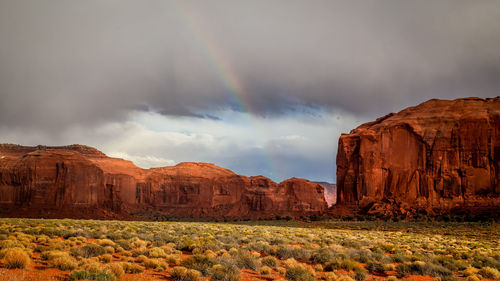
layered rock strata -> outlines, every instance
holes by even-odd
[[[229,170],[205,163],[181,163],[175,166],[149,169],[141,169],[129,161],[109,157],[94,148],[78,145],[60,147],[0,145],[0,205],[4,216],[67,218],[133,218],[133,214],[146,213],[170,217],[251,219],[319,215],[326,211],[327,207],[324,197],[324,187],[302,179],[291,178],[278,184],[263,176],[249,177],[236,174]]]
[[[407,108],[396,114],[390,114],[360,126],[347,134],[342,134],[339,140],[337,159],[337,200],[339,207],[350,207],[354,210],[375,214],[410,213],[420,212],[430,214],[455,213],[478,213],[485,212],[500,214],[500,97],[487,99],[469,98],[453,100],[430,100],[414,107]]]

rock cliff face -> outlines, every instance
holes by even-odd
[[[338,192],[337,197],[339,206],[350,207],[359,211],[378,214],[403,213],[409,214],[419,212],[434,214],[453,212],[469,212],[474,213],[485,212],[500,213],[500,97],[488,99],[470,98],[451,100],[430,100],[415,107],[408,108],[396,114],[391,114],[365,124],[340,137],[337,158],[337,180]]]
[[[4,216],[68,218],[134,218],[129,215],[145,213],[177,217],[236,218],[273,218],[277,216],[287,216],[296,217],[321,214],[327,209],[322,186],[305,180],[293,178],[278,184],[265,177],[245,177],[211,164],[199,163],[182,163],[175,166],[149,169],[145,170],[137,167],[130,161],[108,157],[96,149],[80,145],[75,145],[60,147],[27,147],[15,145],[0,145],[0,207]]]

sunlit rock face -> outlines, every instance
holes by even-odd
[[[430,100],[414,107],[407,108],[396,114],[391,114],[362,125],[339,138],[337,159],[337,169],[338,205],[373,214],[408,213],[420,212],[429,214],[490,212],[499,214],[500,205],[500,97],[487,99],[471,98],[452,100]]]
[[[278,184],[265,177],[249,177],[238,175],[229,170],[206,163],[181,163],[175,166],[142,170],[129,161],[109,157],[94,148],[81,145],[75,145],[60,147],[27,147],[15,145],[0,145],[0,204],[2,216],[39,217],[52,218],[112,218],[133,219],[135,214],[152,214],[172,217],[256,219],[258,218],[297,217],[323,214],[327,209],[323,186],[301,179],[290,179]]]

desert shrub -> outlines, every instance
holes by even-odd
[[[365,263],[369,262],[373,257],[374,256],[372,252],[368,250],[362,249],[350,249],[348,252],[348,258],[352,259],[358,262]],[[380,261],[384,259],[389,259],[388,256],[384,255],[385,254],[380,254],[378,258],[379,262]]]
[[[279,274],[283,275],[286,274],[286,269],[283,267],[279,267],[281,266],[277,267],[276,266],[276,270]]]
[[[361,244],[357,241],[350,239],[345,239],[345,240],[341,242],[341,245],[347,248],[361,249]]]
[[[475,256],[471,262],[471,265],[477,268],[490,267],[495,268],[500,270],[500,259],[495,259],[495,258],[483,255],[478,255],[480,256]]]
[[[335,257],[335,252],[334,254],[333,250],[327,248],[323,248],[314,252],[311,256],[310,260],[314,263],[325,263],[331,260]]]
[[[117,279],[121,279],[125,273],[125,272],[121,263],[109,263],[111,264],[105,266],[106,270],[111,272]]]
[[[214,266],[209,270],[209,272],[211,277],[210,281],[236,281],[240,280],[239,275],[239,270],[236,266],[232,265],[226,265],[218,264]]]
[[[108,254],[105,254],[98,257],[98,258],[100,262],[108,263],[111,262],[112,259],[112,255]]]
[[[350,277],[351,276],[345,275],[340,275],[342,276],[338,277],[337,281],[356,281]]]
[[[357,281],[362,281],[366,279],[367,277],[367,272],[366,270],[361,268],[362,269],[359,269],[355,270],[354,275],[354,279]]]
[[[172,255],[168,255],[165,257],[165,261],[169,264],[173,264],[176,265],[180,264],[180,257],[179,255],[175,255],[171,254]]]
[[[408,274],[421,275],[426,275],[437,276],[442,277],[451,275],[452,273],[450,270],[442,266],[429,263],[422,262],[417,262],[403,264],[396,265],[396,270],[398,277],[402,277]]]
[[[15,248],[24,248],[24,246],[16,240],[1,240],[0,243],[0,249]]]
[[[78,271],[73,271],[69,276],[70,280],[91,280],[91,275],[88,271],[84,270],[76,270]]]
[[[257,257],[253,255],[249,252],[244,250],[241,250],[232,256],[236,264],[240,269],[245,269],[243,268],[250,269],[256,271],[260,268],[260,264]]]
[[[294,259],[302,261],[308,261],[310,257],[311,256],[309,251],[305,249],[286,246],[279,246],[276,253],[281,259],[295,258]]]
[[[129,241],[124,239],[119,239],[115,241],[116,245],[117,245],[125,250],[131,250],[132,248]]]
[[[399,263],[406,262],[410,260],[410,258],[409,257],[405,255],[400,253],[393,254],[395,255],[390,256],[392,260],[392,262]]]
[[[263,253],[269,254],[271,249],[269,243],[262,241],[258,241],[260,242],[252,243],[248,244],[247,249],[257,251]]]
[[[75,269],[78,265],[78,264],[74,258],[70,256],[66,253],[66,255],[62,255],[49,260],[48,265],[51,267],[57,268],[64,271],[67,270],[71,270]]]
[[[105,246],[104,249],[105,253],[109,254],[113,254],[115,251],[115,249],[113,247],[109,246]]]
[[[457,281],[459,280],[456,276],[452,275],[446,275],[441,277],[437,277],[434,279],[437,279],[441,281]]]
[[[110,246],[113,247],[115,246],[115,244],[112,240],[108,239],[99,239],[95,241],[97,242],[96,243],[101,246],[104,247]]]
[[[411,274],[415,270],[413,265],[410,263],[404,263],[396,266],[396,270],[398,278],[399,277],[403,277],[407,275],[407,274]]]
[[[69,254],[74,257],[82,257],[83,253],[84,252],[80,249],[82,248],[70,248],[69,250]]]
[[[85,270],[91,273],[95,273],[102,272],[103,270],[103,265],[95,259],[86,259],[88,260],[83,260],[80,267]]]
[[[137,263],[143,263],[147,261],[148,259],[146,256],[142,255],[141,255],[137,257],[136,260]]]
[[[478,273],[483,277],[489,279],[497,280],[500,279],[500,271],[494,268],[490,267],[484,267],[480,269]]]
[[[144,272],[145,268],[142,266],[138,264],[132,263],[123,263],[122,265],[123,269],[126,273],[137,274],[135,273],[140,273]]]
[[[42,255],[40,255],[43,260],[50,260],[63,256],[68,255],[68,253],[63,251],[59,251],[55,250],[56,251],[45,251],[40,254]]]
[[[264,275],[266,275],[270,274],[272,270],[271,268],[267,266],[264,266],[260,268],[260,273]]]
[[[286,275],[287,280],[294,281],[314,281],[315,279],[314,275],[311,271],[306,268],[302,266],[293,266],[295,267],[291,267],[287,268]]]
[[[143,264],[147,268],[153,268],[153,269],[157,268],[161,268],[165,269],[169,267],[165,264],[167,263],[162,263],[160,260],[156,259],[146,259]]]
[[[335,281],[339,278],[338,277],[335,273],[331,272],[325,272],[324,276],[323,274],[323,279],[326,281]]]
[[[150,255],[149,254],[149,250],[145,247],[139,247],[141,248],[136,248],[131,251],[133,257],[144,256]]]
[[[87,244],[80,248],[77,248],[76,253],[78,250],[79,254],[78,256],[81,256],[86,258],[95,257],[105,254],[105,251],[103,247],[95,244]]]
[[[162,248],[156,247],[149,249],[149,256],[153,258],[164,258],[166,255],[165,251]]]
[[[451,270],[452,271],[463,270],[467,268],[469,266],[468,265],[465,261],[454,259],[456,258],[448,257],[439,257],[435,259],[435,261],[436,263],[441,265]]]
[[[466,276],[471,276],[477,274],[479,271],[479,269],[469,266],[469,267],[462,271],[463,275]]]
[[[263,258],[262,258],[261,262],[263,266],[275,267],[279,265],[279,263],[277,259],[272,256],[267,256]]]
[[[208,274],[209,269],[217,263],[215,259],[216,258],[212,258],[205,256],[207,255],[194,255],[182,261],[181,264],[182,266],[199,271],[205,276]]]
[[[104,272],[91,273],[87,271],[83,270],[77,270],[79,271],[74,271],[69,275],[70,280],[86,280],[107,281],[114,281],[116,278],[113,274]]]
[[[384,265],[378,262],[370,262],[366,264],[365,268],[371,273],[384,273],[385,271]]]
[[[482,279],[480,278],[476,275],[471,275],[469,276],[468,276],[464,279],[467,281],[479,281]]]
[[[200,279],[201,274],[199,271],[192,269],[187,269],[187,268],[180,266],[176,266],[178,267],[174,267],[170,273],[171,277],[172,277],[176,280],[183,281],[196,281]]]
[[[313,269],[317,272],[322,272],[323,270],[323,266],[321,264],[317,264],[313,266]]]
[[[360,268],[359,264],[356,261],[352,260],[335,260],[325,264],[325,268],[324,266],[325,271],[331,271],[340,269],[344,269],[348,271],[352,271]]]
[[[30,258],[29,256],[23,249],[19,248],[7,248],[5,252],[4,259],[7,268],[19,268],[24,269],[30,262]]]
[[[470,252],[466,251],[451,250],[450,253],[453,257],[455,259],[468,259],[472,256]]]

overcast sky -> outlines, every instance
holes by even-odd
[[[61,145],[77,143],[93,146],[112,156],[130,159],[143,168],[170,165],[183,161],[210,162],[249,176],[262,174],[278,181],[294,176],[316,180],[335,182],[335,159],[339,135],[375,118],[433,98],[451,99],[468,96],[491,97],[500,95],[500,1],[448,0],[308,1],[277,0],[247,1],[87,0],[83,1],[53,0],[0,0],[0,143]]]

